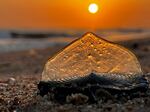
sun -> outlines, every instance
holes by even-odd
[[[97,13],[99,9],[98,5],[94,3],[91,3],[88,8],[89,12],[93,14]]]

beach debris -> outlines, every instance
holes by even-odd
[[[68,103],[79,104],[83,104],[87,103],[88,99],[88,97],[87,96],[80,93],[76,94],[71,94],[69,97],[69,94],[66,98],[66,102]]]
[[[43,71],[41,81],[38,86],[41,95],[45,95],[48,92],[56,92],[55,96],[60,100],[63,96],[67,96],[68,94],[77,93],[81,93],[89,97],[89,99],[96,100],[95,96],[97,90],[101,88],[106,90],[113,94],[120,93],[120,91],[128,91],[128,94],[135,91],[144,90],[148,89],[148,82],[144,76],[139,62],[136,57],[132,52],[125,48],[119,45],[110,42],[99,37],[92,33],[87,33],[82,37],[73,42],[52,58],[48,60]],[[59,95],[59,93],[63,93],[63,95]]]
[[[28,53],[29,53],[29,55],[33,56],[37,56],[38,54],[36,50],[34,49],[30,49]]]
[[[8,79],[8,84],[13,85],[16,83],[16,79],[12,77]]]

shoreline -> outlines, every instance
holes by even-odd
[[[53,37],[37,39],[31,38],[12,38],[0,39],[0,53],[10,52],[17,51],[22,51],[32,49],[41,49],[55,46],[60,45],[64,46],[65,45],[66,45],[80,37],[80,36],[78,37]],[[105,34],[101,33],[95,33],[98,35],[102,37],[107,40],[117,43],[125,42],[126,44],[126,41],[139,41],[143,40],[148,39],[150,38],[150,32],[145,32],[129,33],[119,34],[119,31],[118,34],[111,34],[111,32],[105,32]]]

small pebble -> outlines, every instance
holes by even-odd
[[[16,79],[14,78],[9,78],[8,80],[8,84],[13,85],[15,85],[16,81]]]
[[[31,49],[30,51],[29,49],[29,55],[34,56],[38,55],[37,54],[36,50],[35,49]]]

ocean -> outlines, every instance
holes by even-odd
[[[37,34],[37,32],[25,32],[23,33],[24,35],[22,37],[22,32],[20,33],[20,31],[14,31],[18,34],[21,34],[21,36],[19,35],[18,38],[15,34],[15,37],[14,38],[10,30],[0,30],[0,53],[7,52],[11,52],[27,50],[32,49],[41,49],[54,46],[61,45],[66,45],[76,39],[82,36],[85,32],[86,31],[63,32],[63,33],[58,31],[56,32],[47,32],[49,33],[42,32]],[[129,29],[122,30],[118,29],[120,30],[104,30],[96,31],[95,33],[100,36],[108,40],[113,41],[123,41],[132,39],[149,38],[150,38],[150,30],[127,30]],[[42,37],[44,38],[36,38],[36,34],[38,36],[42,36],[38,34],[46,35],[47,37],[48,38]],[[35,34],[35,36],[31,35],[30,39],[29,37],[30,36],[25,34],[27,34]]]

